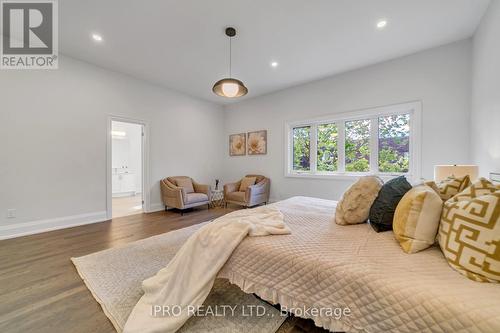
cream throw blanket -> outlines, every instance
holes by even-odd
[[[193,314],[193,310],[202,305],[211,290],[217,274],[235,249],[246,236],[260,236],[290,234],[290,229],[285,225],[282,213],[276,208],[272,206],[264,206],[259,208],[236,211],[221,217],[201,228],[189,238],[166,267],[161,270],[154,276],[143,281],[144,294],[134,308],[125,325],[123,333],[131,333],[176,332]]]

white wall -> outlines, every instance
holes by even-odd
[[[256,98],[226,106],[226,135],[263,129],[268,129],[268,155],[261,156],[229,157],[227,153],[225,159],[225,178],[235,180],[247,173],[259,173],[269,176],[272,181],[271,197],[273,201],[296,195],[307,195],[337,200],[351,181],[345,180],[301,179],[284,177],[284,122],[322,115],[419,100],[423,103],[422,175],[426,178],[432,178],[434,164],[461,163],[469,163],[469,120],[471,81],[471,40],[465,40],[405,57],[378,64]]]
[[[471,121],[472,126],[471,141],[471,154],[474,163],[479,165],[480,175],[488,177],[490,172],[500,172],[500,1],[492,1],[488,10],[476,32],[473,43],[473,87]]]
[[[0,71],[0,152],[0,237],[28,232],[41,226],[54,227],[101,219],[106,209],[106,156],[107,118],[109,114],[145,120],[150,124],[151,201],[153,208],[161,209],[159,180],[168,175],[190,175],[201,182],[211,182],[221,175],[222,158],[224,153],[223,112],[219,106],[206,102],[66,57],[60,57],[60,70],[48,71]],[[17,217],[8,219],[5,212],[10,208],[17,208]]]
[[[0,71],[1,110],[0,115],[0,238],[30,232],[38,228],[58,227],[104,219],[106,207],[106,135],[108,114],[145,120],[150,124],[150,149],[151,201],[153,209],[162,209],[158,180],[169,175],[190,175],[199,181],[212,183],[216,177],[224,182],[238,179],[246,173],[263,173],[272,179],[272,199],[277,200],[296,195],[309,195],[337,200],[351,181],[284,178],[283,128],[285,122],[334,113],[418,100],[423,101],[423,121],[422,170],[424,177],[431,178],[433,165],[447,163],[470,163],[470,129],[472,41],[466,40],[346,73],[227,106],[223,112],[222,107],[69,58],[61,57],[59,71]],[[491,38],[491,24],[483,24],[475,43],[476,53],[488,59],[484,64],[476,59],[476,96],[486,94],[487,98],[476,98],[475,105],[486,105],[488,111],[499,104],[489,86],[498,86],[498,77],[487,75],[486,67],[498,70],[498,63],[485,56],[492,43],[482,41]],[[268,156],[228,157],[228,134],[268,129]],[[476,146],[489,147],[499,137],[492,134],[491,138],[473,142]],[[474,158],[497,163],[495,159],[474,152]],[[6,218],[8,208],[16,209],[17,218]],[[484,114],[483,126],[499,113]],[[474,113],[483,115],[480,107]]]

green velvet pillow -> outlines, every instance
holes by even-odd
[[[383,185],[370,209],[369,218],[369,222],[376,232],[379,232],[392,230],[393,217],[397,206],[402,197],[413,187],[411,185],[404,176],[401,176],[390,180]]]

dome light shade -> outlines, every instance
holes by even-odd
[[[215,83],[212,89],[215,94],[222,97],[231,98],[235,98],[243,96],[247,94],[248,90],[245,86],[242,81],[231,77],[232,75],[232,45],[231,41],[232,37],[236,36],[236,30],[232,27],[226,27],[225,33],[229,38],[229,77],[220,80]]]
[[[233,78],[225,78],[216,82],[213,87],[213,92],[219,96],[230,98],[234,98],[243,96],[247,94],[248,90],[241,81]]]

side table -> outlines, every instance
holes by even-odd
[[[211,190],[211,207],[223,207],[224,205],[224,194],[222,189],[217,189],[219,190]]]

